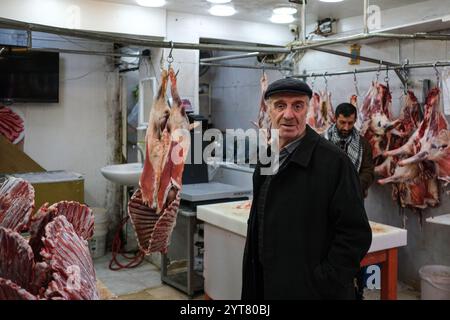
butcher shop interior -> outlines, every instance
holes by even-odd
[[[361,300],[450,300],[450,107],[450,0],[21,0],[1,0],[0,5],[0,300],[245,300],[254,297],[262,299],[346,299]],[[279,158],[279,171],[265,174],[266,160]]]

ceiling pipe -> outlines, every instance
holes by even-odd
[[[128,35],[108,33],[104,32],[80,30],[48,26],[39,24],[27,23],[9,19],[0,18],[0,27],[19,29],[37,32],[42,32],[51,34],[55,34],[101,41],[131,45],[164,48],[184,49],[193,50],[209,50],[232,51],[252,52],[259,51],[263,53],[290,53],[289,49],[284,47],[231,45],[217,44],[182,43],[178,42],[152,40],[147,37],[139,37]]]
[[[368,34],[369,33],[368,24],[368,0],[364,0],[363,17],[363,32],[364,34]]]

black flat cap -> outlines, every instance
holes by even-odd
[[[275,94],[282,93],[296,93],[306,95],[310,98],[312,97],[312,91],[310,87],[304,82],[298,79],[294,78],[287,78],[283,79],[280,79],[273,82],[269,85],[265,93],[264,98],[266,99]]]

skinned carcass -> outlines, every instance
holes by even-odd
[[[319,93],[315,92],[313,94],[309,106],[306,118],[306,123],[318,133],[321,134],[325,132],[335,121],[334,113],[331,102],[331,93],[324,91],[320,91]]]
[[[450,180],[450,132],[448,129],[448,123],[440,108],[440,98],[439,89],[435,88],[429,94],[427,100],[424,120],[420,128],[404,147],[395,150],[391,153],[400,154],[405,154],[411,157],[399,161],[399,166],[406,166],[415,163],[425,161],[432,161],[435,165],[436,174],[437,178],[443,181],[447,184]]]
[[[180,201],[180,193],[182,186],[182,176],[184,165],[190,145],[190,136],[189,131],[191,127],[177,89],[177,81],[175,71],[171,67],[168,72],[163,72],[162,78],[166,76],[170,79],[173,104],[164,123],[166,127],[160,127],[161,121],[156,127],[154,123],[149,123],[149,128],[159,127],[165,136],[163,140],[154,139],[156,133],[147,131],[147,147],[150,153],[154,147],[163,150],[167,150],[167,155],[160,155],[162,163],[159,174],[149,173],[145,171],[154,169],[150,166],[144,166],[143,172],[141,176],[141,185],[151,185],[157,187],[155,191],[157,205],[146,204],[145,188],[138,189],[131,198],[128,205],[129,216],[134,227],[140,250],[144,255],[153,252],[167,252],[172,232],[175,225]],[[161,86],[156,103],[160,104],[164,97],[166,82],[161,81]],[[160,119],[151,115],[149,120],[154,121]]]
[[[264,71],[260,80],[261,94],[260,104],[259,109],[257,122],[252,121],[252,124],[257,128],[263,131],[264,136],[266,137],[266,141],[270,143],[271,133],[271,122],[269,114],[269,108],[265,100],[264,96],[266,91],[268,87],[268,79],[267,75]]]
[[[427,104],[425,108],[425,118],[420,123],[420,108],[417,100],[413,93],[410,91],[404,96],[403,105],[399,118],[395,127],[391,132],[392,134],[388,150],[384,152],[385,159],[383,163],[375,168],[375,172],[385,178],[378,180],[379,184],[393,183],[393,198],[399,202],[402,207],[407,207],[417,209],[423,209],[429,206],[433,207],[439,204],[439,190],[435,172],[434,165],[429,161],[418,163],[412,161],[405,163],[404,162],[410,152],[414,152],[414,147],[417,143],[417,138],[425,133],[429,124],[432,108]],[[429,97],[434,97],[436,92],[432,90]],[[427,101],[430,102],[435,100],[433,98]]]
[[[170,146],[170,135],[167,129],[167,124],[170,114],[170,109],[167,103],[165,96],[168,80],[168,73],[164,69],[161,74],[161,83],[150,112],[149,122],[145,138],[146,144],[146,153],[143,170],[139,182],[140,189],[142,190],[142,196],[144,203],[148,205],[159,213],[162,209],[163,204],[157,200],[163,166],[166,162]]]
[[[392,98],[388,87],[378,83],[379,82],[373,82],[371,87],[368,91],[359,110],[358,119],[360,126],[360,134],[366,138],[372,147],[372,155],[376,164],[380,164],[382,162],[378,159],[387,148],[390,142],[390,129],[391,131],[398,122],[392,120],[391,104]]]
[[[0,227],[0,277],[9,280],[19,287],[28,291],[31,289],[31,285],[34,280],[34,267],[35,265],[33,252],[27,241],[18,233],[10,229]]]
[[[27,228],[28,223],[35,204],[34,199],[34,189],[32,185],[23,179],[11,177],[0,186],[0,227],[8,228],[19,232]]]
[[[76,300],[99,300],[96,284],[95,271],[89,251],[87,241],[77,235],[73,226],[63,215],[59,215],[45,227],[45,235],[43,238],[44,246],[40,254],[49,267],[49,271],[51,275],[51,280],[44,294],[45,298],[49,299]]]
[[[11,228],[0,226],[0,299],[24,299],[28,300],[43,299],[98,299],[96,287],[95,272],[86,239],[92,237],[94,224],[92,212],[87,206],[71,201],[62,201],[49,207],[48,204],[43,205],[40,210],[30,218],[26,215],[21,214],[15,215],[17,223],[12,226],[23,226],[19,228]],[[29,183],[21,179],[9,178],[0,189],[4,190],[27,190],[27,192],[4,192],[1,203],[7,207],[10,214],[15,212],[10,208],[16,208],[20,214],[23,208],[30,208],[30,202],[34,203],[34,190],[32,200],[28,196],[32,187]],[[31,235],[28,241],[16,230],[28,230]],[[11,197],[15,201],[16,207],[9,205]],[[19,206],[18,201],[24,202]],[[18,189],[13,186],[21,186]]]
[[[45,226],[49,223],[54,220],[54,218],[60,215],[64,215],[68,221],[72,224],[77,235],[86,240],[91,239],[94,233],[94,216],[91,209],[87,206],[74,201],[61,201],[50,206],[50,208],[46,202],[31,218],[30,223],[30,238],[29,243],[37,260],[41,261],[41,257],[39,254],[43,246],[42,238],[45,232]]]

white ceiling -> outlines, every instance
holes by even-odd
[[[329,17],[338,18],[343,18],[362,15],[363,11],[363,0],[348,0],[338,3],[325,3],[318,0],[307,0],[307,23],[312,23],[317,20]],[[277,5],[290,3],[289,0],[233,0],[232,3],[237,11],[237,14],[232,17],[235,19],[270,23],[269,19],[273,8]],[[167,5],[165,6],[168,10],[182,12],[204,15],[209,15],[208,10],[211,4],[205,0],[167,0]],[[376,4],[383,10],[403,6],[414,3],[422,2],[425,0],[369,0],[369,4]],[[136,5],[135,0],[96,0],[99,1],[112,2],[126,4]]]

